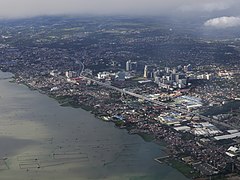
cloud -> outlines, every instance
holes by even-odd
[[[223,1],[219,0],[220,1],[207,2],[203,2],[203,1],[196,3],[190,3],[183,5],[179,7],[179,10],[183,12],[195,12],[193,11],[202,12],[208,12],[219,11],[226,10],[232,7],[233,4],[235,4],[234,1],[231,0],[226,2],[227,1]]]
[[[239,12],[240,2],[239,0],[203,0],[199,1],[195,0],[0,0],[0,17],[10,18],[32,16],[45,15],[78,14],[91,14],[96,15],[100,14],[107,15],[111,14],[130,15],[179,15],[190,12],[192,16],[197,12],[202,12],[225,11],[232,12],[232,9],[238,7],[238,8],[233,11]]]
[[[226,3],[227,2],[219,2],[215,3],[207,3],[203,5],[203,10],[206,11],[212,12],[213,11],[217,11],[215,10],[219,11],[229,9],[231,7],[231,3],[230,2]]]
[[[231,17],[223,16],[225,17],[220,17],[211,19],[206,21],[204,24],[206,27],[223,28],[227,28],[240,26],[240,17],[229,16]]]

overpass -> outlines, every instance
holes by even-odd
[[[121,89],[116,87],[99,81],[95,79],[91,78],[81,75],[82,78],[93,82],[101,86],[118,91],[118,92],[132,96],[138,98],[142,99],[146,101],[151,102],[158,105],[167,107],[175,111],[187,114],[194,116],[197,116],[206,121],[209,122],[223,126],[227,128],[234,129],[236,129],[237,128],[229,124],[222,122],[220,122],[211,118],[201,115],[190,112],[182,108],[178,108],[172,105],[155,100],[149,98],[143,95],[138,94],[128,91],[124,89]]]

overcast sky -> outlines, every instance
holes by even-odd
[[[17,18],[42,15],[80,14],[107,15],[115,14],[116,15],[171,15],[184,16],[213,14],[215,13],[219,16],[214,18],[223,18],[221,19],[216,19],[213,21],[209,21],[204,24],[207,26],[215,25],[221,26],[221,24],[226,22],[230,20],[231,22],[229,26],[234,26],[234,24],[240,24],[240,20],[238,18],[240,15],[240,0],[0,0],[0,18]]]

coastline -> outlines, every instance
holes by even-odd
[[[121,121],[115,121],[111,119],[106,120],[102,114],[97,113],[96,109],[93,107],[88,106],[83,104],[79,104],[75,103],[71,97],[53,96],[42,90],[37,88],[32,87],[32,86],[24,81],[17,81],[17,77],[13,76],[9,82],[19,84],[26,86],[29,90],[34,91],[36,91],[42,94],[47,95],[47,97],[51,98],[58,102],[59,106],[65,107],[80,108],[91,113],[92,114],[99,120],[107,122],[111,122],[114,123],[116,128],[125,129],[127,130],[128,134],[135,134],[142,138],[145,142],[152,142],[160,146],[164,147],[165,148],[160,150],[165,153],[163,157],[168,156],[170,157],[167,160],[162,163],[164,163],[180,172],[181,173],[187,178],[192,178],[192,176],[189,176],[190,171],[184,171],[186,166],[187,165],[182,163],[182,166],[176,166],[176,163],[179,165],[181,162],[175,158],[173,156],[167,149],[168,144],[163,139],[161,140],[155,138],[154,135],[140,131],[137,130],[132,127],[123,125]],[[14,75],[13,73],[9,72],[5,73],[10,73]],[[131,130],[136,130],[132,132]],[[171,162],[175,162],[175,163],[171,163]]]
[[[10,83],[9,80],[1,80],[1,96],[0,100],[1,110],[1,133],[13,137],[17,139],[7,139],[7,144],[11,142],[12,146],[7,149],[5,148],[6,144],[1,137],[1,153],[8,158],[7,162],[10,169],[1,171],[1,177],[4,179],[30,179],[32,175],[37,173],[36,179],[44,179],[48,180],[53,179],[104,179],[108,180],[113,179],[140,179],[144,177],[148,179],[161,179],[162,175],[168,180],[174,179],[179,176],[181,180],[186,180],[185,176],[173,168],[165,164],[159,164],[152,159],[163,155],[163,153],[155,143],[146,143],[139,136],[135,135],[130,136],[127,131],[116,128],[113,123],[104,123],[95,118],[91,113],[81,109],[77,109],[69,107],[64,108],[59,106],[58,102],[47,96],[36,91],[29,90],[25,85],[14,83]],[[40,168],[33,166],[27,171],[18,166],[23,161],[19,161],[19,157],[24,157],[27,153],[28,156],[38,156],[40,164]],[[52,159],[52,153],[65,153],[69,154],[60,157],[56,159]],[[24,144],[20,139],[26,139],[31,140],[31,144]],[[83,154],[87,155],[89,160],[83,162],[82,157]],[[76,157],[67,153],[84,153]],[[10,75],[1,73],[2,77]],[[17,146],[18,142],[21,143],[21,147]],[[54,164],[54,166],[46,166],[49,164]]]

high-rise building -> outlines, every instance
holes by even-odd
[[[66,77],[69,78],[73,78],[77,77],[77,73],[74,71],[67,71],[65,74]]]
[[[176,74],[175,77],[175,81],[178,82],[180,78],[179,74]]]
[[[184,66],[183,70],[185,71],[183,72],[186,72],[190,71],[192,67],[191,68],[191,64],[186,65],[188,66]]]
[[[145,65],[144,70],[144,78],[147,78],[148,74],[148,67],[149,66]]]
[[[171,72],[170,71],[170,68],[169,67],[165,67],[166,74],[167,73]]]
[[[126,62],[126,71],[132,71],[132,70],[136,71],[137,69],[137,62],[133,62],[130,60]]]
[[[131,60],[130,60],[126,62],[126,71],[131,71],[132,69],[132,64]]]
[[[156,67],[153,65],[145,65],[144,70],[144,78],[154,78],[154,74],[155,70]]]
[[[131,62],[131,70],[136,71],[137,71],[137,62]]]
[[[176,74],[177,71],[176,68],[173,68],[172,70],[172,74]]]

